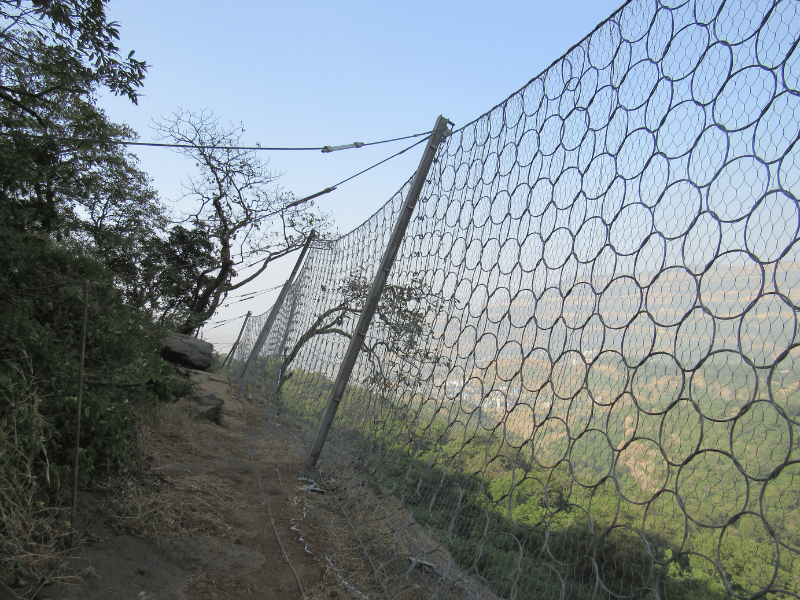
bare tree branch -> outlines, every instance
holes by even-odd
[[[282,192],[275,184],[280,175],[268,169],[268,162],[256,152],[234,148],[241,145],[244,129],[241,125],[224,126],[212,113],[205,111],[193,112],[182,109],[154,124],[156,138],[188,146],[177,150],[194,161],[199,172],[184,185],[184,197],[192,201],[195,207],[183,220],[212,241],[216,257],[214,275],[203,279],[197,294],[187,307],[190,315],[178,330],[187,334],[211,318],[227,293],[240,288],[258,278],[272,262],[301,248],[312,229],[325,230],[329,225],[327,216],[315,211],[311,204],[301,206],[293,205],[294,196]],[[234,267],[243,263],[245,257],[259,256],[255,271],[240,279]]]

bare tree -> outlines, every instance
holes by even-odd
[[[387,284],[382,294],[372,323],[370,340],[362,345],[362,352],[366,353],[372,365],[372,374],[366,382],[379,395],[389,395],[389,390],[399,384],[411,385],[411,380],[401,365],[430,366],[446,363],[446,358],[428,350],[423,342],[428,330],[427,315],[436,314],[444,303],[440,296],[433,293],[421,280],[414,279],[405,284]],[[288,370],[302,348],[315,337],[325,335],[338,335],[350,339],[354,323],[358,319],[369,293],[371,282],[358,273],[347,278],[337,291],[339,300],[335,305],[319,314],[314,321],[283,356],[280,366],[277,394],[292,375]]]
[[[159,140],[184,145],[178,151],[194,160],[198,172],[184,187],[185,197],[193,202],[194,208],[184,218],[184,222],[205,235],[213,244],[216,258],[212,265],[202,271],[185,304],[189,315],[178,328],[179,332],[190,333],[211,317],[230,291],[240,288],[261,275],[270,263],[300,248],[312,230],[323,231],[329,226],[328,217],[313,208],[313,202],[298,201],[293,194],[282,191],[276,184],[279,175],[268,169],[268,162],[255,151],[241,149],[244,130],[242,125],[224,126],[211,112],[179,110],[153,126]],[[247,267],[256,267],[245,277],[237,277],[238,272]]]

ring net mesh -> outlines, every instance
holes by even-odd
[[[319,464],[391,597],[424,592],[421,597],[546,598],[655,598],[800,597],[800,349],[798,345],[799,274],[800,120],[800,2],[676,2],[644,0],[628,3],[521,91],[442,141]],[[316,241],[259,354],[249,382],[251,395],[275,394],[282,410],[314,429],[409,186],[408,182],[378,213],[341,239]],[[232,363],[239,375],[264,322],[253,318]]]
[[[270,312],[268,311],[262,315],[252,316],[248,319],[241,333],[239,341],[232,349],[233,354],[229,368],[229,373],[232,378],[237,381],[242,379],[247,365],[247,359],[252,349],[256,346],[259,335],[265,325]]]

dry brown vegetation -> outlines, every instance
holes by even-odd
[[[211,475],[180,468],[152,468],[148,466],[169,457],[178,452],[195,453],[201,448],[201,424],[189,417],[187,413],[173,406],[155,405],[143,411],[138,436],[138,448],[143,460],[138,471],[139,476],[126,478],[120,499],[113,499],[109,508],[109,524],[116,529],[142,537],[161,535],[205,535],[235,540],[243,532],[225,523],[223,513],[226,509],[240,507],[241,501],[231,489],[229,481]]]
[[[122,556],[126,545],[145,544],[169,562],[171,548],[205,548],[211,560],[178,573],[180,592],[188,599],[232,599],[269,597],[283,599],[302,597],[293,568],[308,599],[380,597],[384,594],[360,545],[332,495],[307,495],[295,477],[302,464],[302,449],[295,446],[297,425],[277,415],[275,405],[258,408],[229,394],[227,384],[220,375],[191,374],[200,391],[214,393],[225,399],[222,426],[193,418],[189,399],[170,405],[149,406],[140,411],[136,442],[138,463],[124,474],[92,533],[83,540],[88,543],[63,563],[53,586],[46,588],[48,598],[96,598],[98,586],[107,586],[102,592],[107,596],[125,590],[126,583],[115,576],[130,566],[130,559]],[[96,512],[106,501],[95,494],[83,513]],[[241,551],[251,558],[246,569],[236,564]],[[149,589],[157,590],[167,582],[152,581]],[[83,514],[83,524],[93,515]],[[59,585],[71,578],[69,586]]]
[[[22,578],[32,577],[44,570],[48,564],[62,554],[70,536],[69,510],[58,506],[59,474],[47,464],[39,465],[40,456],[48,457],[44,448],[45,422],[38,409],[40,402],[34,384],[26,378],[26,402],[20,403],[6,413],[0,426],[0,574],[18,572]],[[38,467],[47,475],[47,482],[42,482],[32,474]],[[51,504],[43,484],[49,484],[51,492],[57,495]],[[7,382],[2,382],[2,393],[10,392],[5,387]]]

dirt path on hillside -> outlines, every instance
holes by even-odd
[[[127,478],[122,490],[110,498],[88,493],[81,494],[82,528],[93,521],[81,545],[55,570],[54,583],[44,586],[35,598],[55,600],[185,600],[281,599],[376,598],[382,595],[359,545],[333,499],[303,489],[307,484],[297,479],[304,458],[293,441],[298,432],[296,424],[277,416],[274,405],[258,408],[230,394],[228,382],[223,376],[192,371],[186,372],[197,385],[199,393],[212,393],[225,401],[221,425],[192,418],[193,403],[188,399],[154,411],[140,431],[138,443],[145,462]],[[15,590],[19,597],[32,598],[36,585]]]

